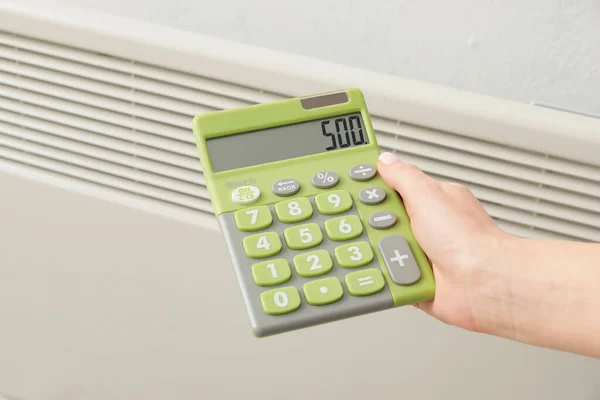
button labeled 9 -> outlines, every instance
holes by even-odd
[[[332,215],[346,212],[352,208],[352,200],[349,193],[344,190],[337,190],[320,194],[315,197],[315,203],[318,210],[321,214],[328,215]]]

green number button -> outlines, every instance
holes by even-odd
[[[310,201],[306,198],[300,198],[281,202],[275,205],[275,210],[277,217],[281,222],[290,223],[300,222],[309,218],[313,215],[313,209]]]
[[[311,248],[319,244],[323,241],[323,235],[318,225],[314,223],[306,224],[287,228],[284,232],[284,237],[289,248],[296,250]]]
[[[343,288],[338,278],[334,277],[330,277],[313,281],[305,284],[303,290],[306,300],[311,305],[326,305],[340,300],[343,296]]]
[[[318,211],[322,214],[327,215],[331,215],[341,213],[349,210],[352,206],[352,200],[349,193],[343,190],[337,190],[320,194],[315,197],[315,203]]]
[[[335,256],[339,266],[346,268],[354,268],[363,266],[373,261],[374,255],[370,245],[366,241],[361,241],[337,247],[334,251]]]
[[[279,253],[282,248],[282,244],[278,234],[275,232],[266,232],[264,233],[248,236],[243,239],[243,247],[247,256],[251,258],[264,258],[272,256]]]
[[[271,315],[278,315],[292,312],[300,307],[301,301],[299,293],[296,287],[290,286],[271,290],[264,292],[260,295],[261,304],[265,313]]]
[[[255,231],[267,228],[272,224],[272,216],[268,206],[260,206],[258,207],[239,210],[235,212],[234,217],[237,227],[242,231]]]
[[[312,277],[321,275],[327,273],[332,269],[333,265],[331,257],[326,250],[319,250],[317,251],[301,254],[294,257],[293,262],[298,275],[304,277]]]
[[[277,259],[261,262],[253,265],[251,268],[252,275],[255,283],[260,286],[273,286],[285,282],[291,278],[291,271],[288,262],[284,259]]]
[[[374,294],[382,290],[385,285],[384,279],[380,270],[373,268],[362,270],[348,274],[345,278],[345,283],[350,294],[354,296],[365,296]]]
[[[331,219],[325,222],[325,230],[329,238],[333,241],[343,241],[355,238],[361,235],[363,230],[360,219],[355,215],[350,215]]]

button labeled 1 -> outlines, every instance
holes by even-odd
[[[285,282],[291,278],[291,271],[288,262],[284,259],[279,259],[275,260],[271,260],[262,262],[255,264],[251,267],[251,272],[255,283],[260,286],[273,286]]]
[[[421,276],[420,270],[405,238],[400,235],[391,235],[380,240],[379,247],[393,282],[399,285],[409,285],[418,281]]]

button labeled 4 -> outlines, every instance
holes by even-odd
[[[323,240],[323,235],[318,225],[314,223],[311,223],[287,228],[284,232],[284,237],[289,248],[295,250],[307,249],[319,245]]]
[[[370,245],[365,241],[357,242],[338,247],[335,249],[334,253],[339,266],[346,268],[354,268],[363,266],[373,261],[374,255]]]
[[[315,197],[315,202],[317,209],[321,214],[330,215],[342,213],[352,208],[352,200],[349,193],[343,190],[337,190],[320,194]]]
[[[253,208],[239,210],[235,212],[234,217],[236,225],[241,231],[255,231],[267,228],[272,224],[273,219],[270,210],[266,205]]]
[[[343,241],[353,239],[361,235],[363,231],[362,223],[357,215],[350,215],[331,219],[325,222],[325,230],[329,238],[333,241]]]
[[[272,256],[279,253],[282,248],[282,244],[278,234],[275,232],[267,232],[250,236],[243,239],[243,247],[247,256],[251,258],[264,258]]]

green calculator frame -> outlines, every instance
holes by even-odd
[[[193,119],[193,131],[211,201],[238,280],[254,335],[262,337],[433,299],[435,294],[434,277],[426,256],[412,234],[410,222],[399,196],[377,175],[376,164],[380,152],[363,95],[357,88],[198,115]]]

